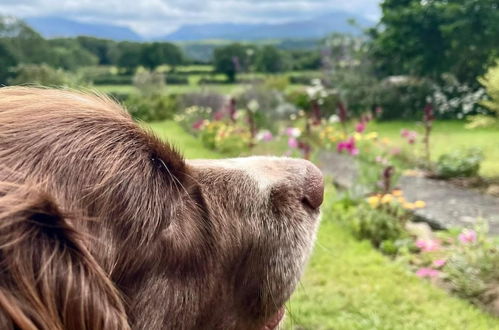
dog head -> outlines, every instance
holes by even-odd
[[[117,105],[106,98],[71,92],[24,88],[2,88],[0,92],[0,182],[0,261],[3,266],[0,275],[0,324],[4,327],[65,329],[121,329],[129,327],[144,329],[273,329],[282,317],[284,304],[294,290],[313,243],[323,191],[322,175],[316,167],[307,161],[286,158],[256,157],[222,160],[187,161],[174,149],[140,127]]]

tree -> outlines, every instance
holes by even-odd
[[[452,73],[462,82],[472,85],[476,85],[476,77],[482,75],[488,66],[499,53],[499,24],[499,12],[496,0],[385,0],[381,5],[383,15],[378,26],[369,32],[373,38],[372,52],[379,73],[383,75],[395,75],[406,74],[437,79],[444,73]]]
[[[122,42],[119,44],[120,54],[117,63],[119,67],[126,69],[126,71],[130,73],[134,71],[134,69],[141,65],[141,60],[142,50],[143,46],[141,44],[132,42]]]
[[[258,51],[256,61],[256,66],[258,71],[270,73],[275,73],[285,71],[289,66],[289,60],[284,53],[275,47],[270,45],[268,45],[263,47]]]
[[[76,38],[76,39],[81,46],[88,51],[97,57],[99,65],[116,65],[121,54],[117,54],[117,42],[111,40],[101,39],[93,37],[85,36],[80,36]]]
[[[182,64],[183,60],[183,56],[180,48],[175,45],[171,43],[163,42],[155,42],[150,44],[146,44],[142,51],[141,63],[146,67],[152,70],[161,65],[167,64],[173,67]]]
[[[47,40],[51,47],[52,57],[48,64],[56,68],[61,68],[65,70],[75,70],[80,67],[89,66],[98,64],[99,60],[95,55],[84,49],[76,39],[62,38],[58,39]]]
[[[0,39],[0,84],[6,84],[8,79],[11,75],[11,69],[18,64],[18,59],[14,53],[11,48],[5,41]]]
[[[248,48],[238,43],[234,43],[226,46],[219,47],[214,50],[214,63],[215,71],[221,73],[225,74],[230,82],[235,82],[237,73],[242,71],[249,66],[248,59],[249,61],[249,54],[247,51]]]

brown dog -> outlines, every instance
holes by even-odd
[[[294,289],[313,243],[323,191],[322,174],[309,162],[284,158],[257,157],[215,161],[185,161],[178,152],[139,127],[122,108],[105,97],[58,90],[19,88],[0,88],[0,329],[271,329],[276,327],[282,317],[284,304]]]

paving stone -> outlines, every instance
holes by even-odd
[[[424,177],[402,176],[399,181],[398,186],[403,190],[407,200],[413,202],[417,200],[422,200],[426,202],[426,207],[415,212],[416,219],[427,223],[435,229],[458,227],[470,228],[481,219],[488,221],[490,234],[499,235],[499,198],[485,195],[473,190],[461,188],[444,181],[425,178]],[[358,168],[353,157],[332,152],[324,152],[318,155],[317,164],[326,175],[331,175],[335,183],[342,188],[348,189],[353,187],[358,176]]]

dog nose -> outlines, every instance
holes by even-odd
[[[306,166],[305,182],[304,183],[303,190],[302,203],[314,209],[319,208],[323,201],[324,195],[324,184],[323,175],[321,171],[312,163],[307,161]]]

